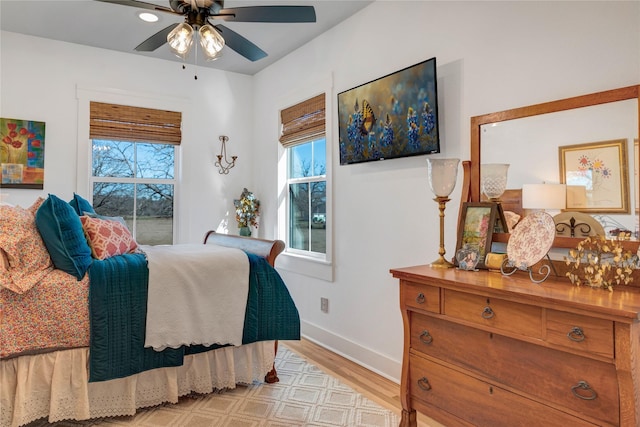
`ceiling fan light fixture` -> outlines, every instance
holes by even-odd
[[[194,29],[187,23],[182,23],[177,26],[168,34],[167,39],[170,48],[175,54],[185,60],[193,44],[193,37]]]
[[[217,59],[225,45],[225,40],[215,28],[209,24],[205,24],[199,28],[200,44],[208,61]]]

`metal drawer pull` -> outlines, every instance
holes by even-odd
[[[590,386],[586,381],[579,381],[576,385],[571,388],[573,394],[577,397],[584,400],[594,400],[597,398],[597,394]]]
[[[580,342],[584,341],[586,337],[585,336],[583,330],[579,327],[575,326],[567,333],[567,337],[571,340],[575,342]]]
[[[423,343],[428,345],[432,343],[433,342],[433,338],[430,334],[428,330],[423,330],[423,331],[420,336],[420,339]]]
[[[485,319],[489,319],[493,318],[495,313],[493,311],[490,306],[486,306],[483,311],[482,313],[482,317]]]
[[[419,293],[416,298],[416,302],[419,304],[423,304],[425,301],[425,295],[423,293]]]
[[[423,377],[417,381],[418,386],[423,390],[426,391],[430,391],[432,387],[431,386],[427,378],[425,377]]]

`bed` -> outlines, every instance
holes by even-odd
[[[91,218],[87,202],[75,195],[71,203],[51,195],[46,199],[40,199],[28,208],[0,206],[0,388],[0,427],[22,426],[43,417],[52,422],[68,419],[77,420],[134,414],[138,408],[178,402],[178,397],[192,393],[210,393],[257,381],[274,382],[278,380],[273,366],[278,339],[300,339],[300,324],[297,310],[283,282],[273,267],[276,258],[284,248],[283,242],[220,234],[209,230],[204,237],[204,244],[151,247],[136,244],[125,237],[112,242],[109,256],[101,254],[86,227],[82,231],[90,250],[91,261],[77,252],[86,252],[78,235],[80,249],[66,260],[59,260],[60,243],[66,251],[73,240],[60,217],[67,215],[74,224]],[[215,338],[206,335],[217,328],[213,323],[182,342],[167,338],[165,345],[146,346],[155,332],[151,314],[161,308],[160,317],[169,316],[179,306],[171,292],[183,288],[158,288],[157,274],[168,276],[156,264],[180,265],[179,274],[186,270],[195,270],[218,285],[220,272],[213,276],[201,272],[198,264],[193,268],[190,256],[211,264],[223,264],[225,269],[231,269],[228,257],[243,258],[240,274],[245,274],[244,303],[235,309],[238,298],[228,299],[225,291],[210,300],[200,299],[227,317],[225,305],[243,313],[233,326],[218,329],[235,331],[231,337]],[[53,229],[61,240],[52,244],[44,220],[52,220],[44,213],[48,209],[57,213]],[[111,233],[123,229],[116,219],[96,216],[97,223],[110,227]],[[211,292],[212,285],[195,275],[193,286],[202,287],[196,292]],[[165,294],[173,301],[169,307],[155,302]],[[165,262],[168,256],[176,262]]]

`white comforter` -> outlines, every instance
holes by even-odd
[[[151,347],[158,351],[168,347],[176,348],[182,345],[201,344],[205,345],[220,344],[241,345],[248,292],[249,274],[249,264],[246,254],[241,250],[212,245],[192,244],[180,244],[168,246],[151,246],[141,245],[141,249],[146,253],[149,267],[149,284],[145,347]]]

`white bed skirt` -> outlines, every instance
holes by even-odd
[[[44,417],[53,422],[69,419],[79,420],[135,414],[137,408],[153,406],[167,402],[176,403],[179,397],[191,393],[209,393],[216,390],[235,388],[236,384],[249,384],[255,381],[263,381],[266,374],[272,369],[275,356],[273,340],[235,347],[228,347],[194,355],[185,356],[184,365],[179,367],[154,369],[130,377],[101,382],[88,383],[88,348],[83,348],[16,358],[0,361],[0,427],[17,427]]]

